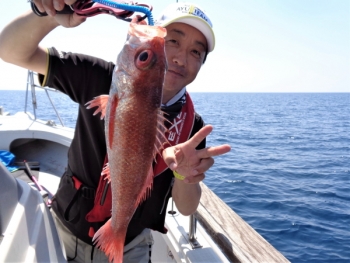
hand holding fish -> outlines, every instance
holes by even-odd
[[[75,0],[31,0],[30,2],[34,3],[38,10],[43,13],[47,13],[50,16],[54,16],[56,13],[56,11],[61,11],[64,7],[66,5],[71,5],[75,3],[77,1]]]
[[[53,17],[56,22],[57,23],[62,26],[68,28],[75,27],[79,25],[85,21],[87,17],[81,16],[80,16],[76,13],[68,14],[64,14],[56,15],[57,11],[60,11],[64,9],[65,5],[72,5],[77,1],[75,0],[31,0],[31,2],[35,4],[36,8],[42,13],[47,13],[49,17]],[[39,20],[43,21],[43,18]]]
[[[210,125],[206,125],[200,130],[191,138],[185,142],[165,149],[162,154],[165,162],[171,170],[175,171],[181,175],[185,177],[184,182],[190,184],[194,184],[202,181],[205,177],[204,173],[215,163],[213,157],[224,154],[230,151],[231,147],[228,144],[210,147],[200,150],[196,150],[196,148],[202,140],[206,138],[210,134],[214,127]]]

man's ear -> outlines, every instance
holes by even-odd
[[[202,64],[204,64],[207,58],[208,52],[206,50],[205,55],[206,56],[204,56]]]

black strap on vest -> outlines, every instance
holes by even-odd
[[[77,210],[75,215],[74,216],[70,216],[70,213],[71,209],[78,199],[79,195],[80,196],[86,199],[92,199],[92,201],[95,197],[95,189],[88,187],[82,184],[81,185],[69,203],[65,211],[64,212],[64,219],[68,222],[72,222],[76,219],[79,214],[79,210]],[[74,176],[70,168],[68,167],[66,172],[68,176],[69,176],[73,179]]]
[[[77,256],[78,239],[76,236],[75,240],[76,238],[75,250],[75,254],[73,258],[71,258],[67,256],[67,261],[73,261]]]

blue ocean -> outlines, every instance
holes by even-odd
[[[225,156],[216,157],[214,166],[206,175],[205,183],[238,214],[288,259],[292,262],[350,262],[350,93],[192,93],[192,97],[198,113],[202,115],[206,123],[214,125],[214,130],[207,140],[208,146],[229,143],[233,149]],[[58,93],[52,93],[52,98],[66,126],[74,127],[78,107],[67,97]],[[24,110],[25,98],[25,91],[0,91],[0,106],[12,114]],[[37,92],[37,118],[59,122],[44,92]],[[28,110],[32,111],[32,106],[28,103]]]

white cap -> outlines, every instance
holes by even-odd
[[[212,28],[213,26],[209,18],[203,9],[199,8],[199,6],[191,3],[185,2],[177,3],[169,5],[162,13],[160,17],[156,20],[155,25],[159,25],[165,27],[171,23],[178,22],[185,23],[199,30],[206,38],[208,46],[208,52],[213,51],[215,44],[215,37],[214,32]]]

